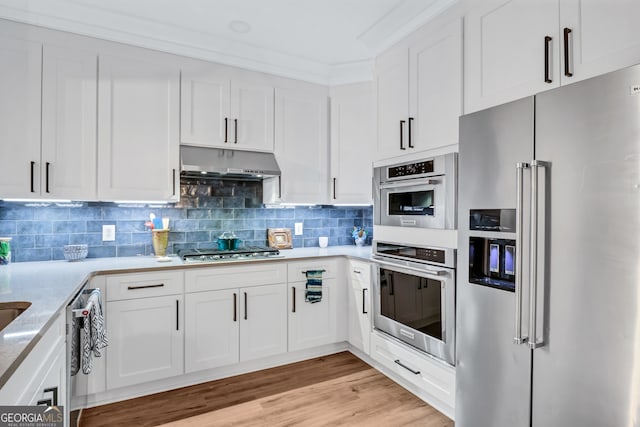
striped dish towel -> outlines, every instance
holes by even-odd
[[[306,284],[305,297],[305,301],[309,303],[319,303],[322,299],[322,273],[326,270],[310,270],[305,272],[307,280]]]
[[[82,346],[81,353],[81,360],[82,372],[86,374],[90,373],[92,369],[92,356],[99,357],[102,355],[102,351],[108,344],[105,327],[105,322],[102,310],[102,299],[100,291],[96,289],[89,295],[88,302],[91,306],[89,314],[84,320],[84,324],[80,332]]]

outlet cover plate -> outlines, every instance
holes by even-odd
[[[295,235],[302,235],[303,233],[303,223],[295,223]]]
[[[111,225],[103,225],[102,230],[102,240],[105,241],[115,241],[115,224]]]

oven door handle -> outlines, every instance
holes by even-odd
[[[371,259],[377,264],[383,266],[390,267],[397,270],[408,270],[419,273],[432,276],[439,277],[449,274],[451,270],[445,269],[440,269],[432,267],[427,266],[419,268],[409,266],[401,265],[391,262],[381,260],[379,257],[373,256]]]
[[[400,188],[412,186],[429,185],[435,186],[443,184],[443,179],[424,178],[422,179],[412,179],[404,181],[398,181],[385,183],[381,183],[379,189],[387,189]]]

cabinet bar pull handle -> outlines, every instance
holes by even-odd
[[[53,386],[55,387],[46,388],[43,390],[45,393],[52,392],[53,396],[52,400],[53,406],[57,406],[58,404],[58,388],[57,386]]]
[[[400,120],[400,149],[402,150],[406,150],[406,148],[404,146],[403,136],[404,124],[407,122],[404,120]]]
[[[165,287],[164,283],[160,283],[160,284],[147,285],[137,286],[128,286],[127,289],[130,290],[135,290],[153,288]]]
[[[399,359],[397,359],[393,362],[404,368],[412,373],[419,376],[420,372],[410,368],[402,363]]]
[[[545,54],[544,52],[545,58],[544,64],[545,68],[544,74],[545,76],[545,80],[544,78],[545,83],[552,83],[552,79],[550,77],[550,46],[552,41],[552,37],[548,36],[545,36]]]
[[[234,143],[237,144],[238,142],[238,119],[234,119]]]
[[[173,172],[173,177],[172,175],[173,181],[173,194],[171,195],[175,196],[176,194],[176,170],[174,167]]]
[[[176,300],[176,330],[179,331],[179,300]]]
[[[236,322],[237,320],[237,295],[235,292],[233,295],[233,321]]]
[[[228,141],[228,119],[226,116],[224,120],[225,124],[225,136],[224,143],[227,143]]]
[[[333,199],[335,200],[337,198],[336,195],[336,184],[337,178],[334,177],[333,180]]]
[[[357,274],[361,274],[361,271],[359,270],[354,269],[353,272]]]
[[[248,313],[247,296],[247,292],[244,292],[244,319],[247,320],[248,318]]]
[[[368,313],[365,309],[366,296],[365,291],[369,290],[367,288],[363,288],[362,291],[362,314],[368,314]]]
[[[295,313],[296,311],[296,290],[295,286],[292,286],[292,312]]]
[[[46,169],[45,173],[46,177],[46,183],[45,187],[46,193],[50,193],[49,188],[49,178],[50,162],[46,162]]]
[[[409,117],[408,124],[408,144],[409,148],[415,148],[412,144],[412,123],[414,119],[413,117]]]
[[[32,161],[30,163],[30,191],[33,193],[35,193],[34,181],[34,175],[35,163],[36,162]]]
[[[278,176],[278,199],[282,199],[282,181],[281,176]]]
[[[572,32],[570,28],[565,27],[563,31],[564,35],[564,75],[572,78],[573,74],[570,70],[570,65],[569,60],[570,62],[569,47],[569,37]]]
[[[50,399],[42,399],[37,401],[37,405],[43,405],[52,406],[52,400]]]

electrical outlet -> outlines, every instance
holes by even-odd
[[[302,235],[303,233],[303,223],[295,223],[295,235]]]
[[[115,225],[103,225],[102,230],[102,240],[105,241],[115,241]]]

